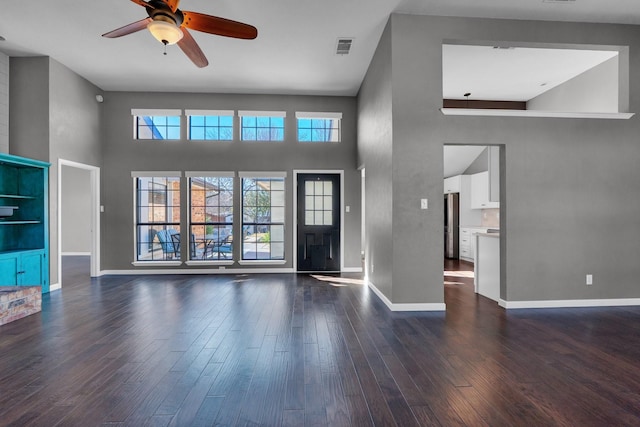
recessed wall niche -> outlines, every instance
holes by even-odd
[[[443,81],[443,113],[449,115],[486,115],[552,117],[581,117],[627,119],[634,115],[628,112],[629,98],[629,69],[628,48],[622,46],[524,44],[520,43],[445,41],[442,46]]]

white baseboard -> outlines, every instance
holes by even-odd
[[[54,284],[50,284],[49,288],[49,292],[50,292],[62,289],[61,288],[61,285],[58,283]]]
[[[385,304],[391,311],[405,312],[408,311],[446,311],[446,307],[445,303],[394,303],[389,300],[372,282],[368,281],[367,282],[368,285],[373,291]]]
[[[61,252],[61,256],[90,256],[91,254],[91,252]]]
[[[551,300],[529,301],[507,301],[500,299],[498,304],[506,309],[546,308],[568,308],[591,307],[633,306],[640,306],[640,298],[630,298],[626,299],[592,299],[570,300]]]
[[[102,270],[99,275],[101,276],[108,275],[182,275],[229,274],[237,274],[290,273],[294,272],[292,268],[256,268],[250,269],[246,268],[240,269],[228,269],[230,268],[221,269],[215,268],[217,269],[147,269],[125,270]]]
[[[342,268],[341,272],[346,273],[362,273],[363,271],[362,267],[345,267],[343,268]]]

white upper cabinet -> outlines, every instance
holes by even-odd
[[[461,192],[461,175],[451,177],[447,178],[444,179],[444,194],[457,193]]]
[[[471,175],[471,209],[482,209],[499,208],[499,202],[491,202],[489,199],[489,172],[487,171]]]

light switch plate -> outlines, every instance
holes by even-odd
[[[422,199],[421,200],[421,205],[420,205],[422,210],[424,210],[428,209],[428,199],[424,198]]]

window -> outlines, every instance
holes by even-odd
[[[305,181],[305,210],[304,225],[333,225],[333,181]]]
[[[286,112],[246,111],[238,111],[241,118],[241,140],[246,141],[284,141],[284,120],[286,116]]]
[[[233,196],[234,172],[187,172],[186,174],[189,179],[190,211],[190,260],[233,260]]]
[[[133,109],[132,114],[134,117],[134,139],[143,140],[180,140],[180,134],[181,110],[152,110]]]
[[[242,260],[284,260],[284,228],[285,206],[285,173],[241,173],[242,181]]]
[[[298,142],[339,142],[341,139],[341,123],[342,113],[302,112],[296,112],[298,132]]]
[[[204,140],[229,141],[233,141],[233,131],[234,111],[226,110],[186,110],[185,113],[188,117],[189,140]]]
[[[180,261],[180,172],[168,172],[160,173],[156,176],[150,176],[140,172],[133,172],[135,192],[135,234],[136,248],[135,261]]]

